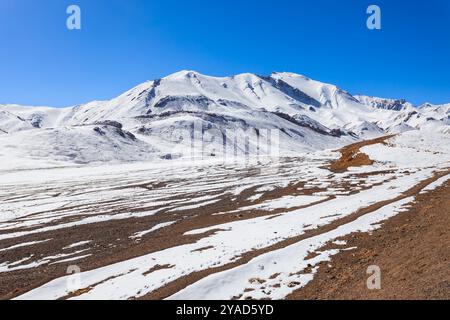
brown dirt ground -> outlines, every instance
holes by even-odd
[[[267,215],[269,213],[252,210],[238,214],[233,214],[217,216],[211,214],[219,212],[231,211],[250,204],[246,199],[253,194],[255,190],[248,190],[233,202],[229,197],[225,197],[219,202],[206,207],[201,210],[187,210],[172,214],[159,215],[138,219],[130,219],[122,221],[111,221],[90,225],[79,226],[69,230],[60,230],[23,237],[4,242],[1,247],[6,247],[20,242],[40,240],[51,238],[55,241],[0,254],[4,260],[9,260],[9,255],[27,255],[31,249],[36,254],[44,256],[59,252],[63,246],[89,238],[96,244],[93,250],[94,255],[77,263],[85,270],[89,270],[174,246],[194,242],[201,238],[210,235],[206,234],[195,236],[183,236],[184,232],[197,228],[206,227],[228,222]],[[367,208],[335,223],[297,238],[289,239],[269,248],[241,256],[235,263],[216,269],[209,269],[180,279],[142,298],[144,299],[160,299],[166,297],[212,273],[224,270],[246,262],[256,255],[292,244],[306,237],[315,235],[358,217],[387,203],[380,203]],[[47,282],[57,277],[65,275],[67,264],[37,267],[33,272],[26,270],[11,272],[0,277],[0,299],[8,299],[30,290]],[[363,142],[344,148],[341,158],[333,168],[338,172],[345,171],[349,166],[364,165],[368,163],[353,160],[362,146],[377,143],[384,143],[389,137]],[[153,225],[178,218],[184,216],[182,220],[168,228],[158,231],[151,237],[145,237],[138,243],[128,240],[129,236],[138,231],[147,229]],[[287,187],[266,193],[259,201],[264,201],[286,195],[307,194],[317,190],[304,189],[304,182],[300,182]],[[296,296],[297,292],[290,298],[296,299],[306,299],[322,298],[313,291],[304,296]],[[409,191],[405,196],[415,195],[424,184]],[[363,234],[354,237],[367,238],[368,243],[375,240]],[[441,226],[446,227],[448,232],[448,221]],[[320,270],[316,281],[320,281]],[[308,285],[304,292],[311,290]],[[324,291],[319,285],[318,292]],[[364,269],[361,277],[366,277]],[[424,183],[433,181],[435,177]],[[351,238],[348,243],[352,246]],[[336,266],[338,270],[339,266],[337,261]],[[447,292],[449,291],[447,280]],[[116,245],[111,248],[110,244]]]
[[[320,228],[309,231],[302,235],[284,240],[269,247],[245,253],[234,262],[220,267],[207,269],[187,275],[176,280],[140,298],[140,300],[155,300],[164,299],[187,287],[189,285],[204,278],[214,273],[221,272],[238,266],[246,263],[256,257],[265,253],[283,248],[300,241],[332,230],[370,212],[377,210],[384,206],[389,204],[411,196],[416,196],[426,186],[436,180],[445,175],[450,174],[450,171],[440,173],[433,177],[421,182],[397,198],[377,203],[361,209],[352,214]],[[349,247],[353,246],[349,241]],[[302,299],[314,299],[312,297]],[[294,296],[289,298],[297,299]]]
[[[38,233],[0,241],[0,250],[21,243],[51,239],[51,241],[7,251],[0,252],[0,261],[16,261],[33,254],[35,260],[61,253],[62,249],[68,245],[88,239],[93,241],[89,244],[91,256],[78,260],[76,264],[84,271],[90,270],[176,246],[193,243],[217,231],[213,230],[208,233],[192,236],[185,236],[184,233],[193,229],[198,229],[235,221],[255,218],[261,216],[267,216],[286,211],[282,209],[272,211],[254,210],[243,210],[232,214],[212,215],[221,212],[229,212],[247,206],[284,196],[284,195],[311,194],[319,190],[303,188],[305,183],[301,181],[286,187],[267,192],[255,203],[247,200],[253,195],[256,187],[246,190],[233,200],[231,195],[224,195],[219,202],[203,207],[200,211],[196,209],[173,212],[162,212],[153,216],[109,221],[72,227],[72,228]],[[58,264],[46,265],[34,268],[32,273],[29,268],[0,274],[0,300],[13,298],[42,285],[56,278],[66,275],[67,268],[72,262]],[[128,238],[133,234],[161,223],[175,220],[179,221],[167,228],[161,229],[153,233],[151,237],[147,236],[137,242]],[[250,175],[249,171],[243,171],[242,176]],[[8,232],[17,232],[24,230],[18,229]],[[300,206],[289,210],[297,209],[308,206]],[[147,207],[141,210],[146,211]],[[79,250],[75,248],[71,251]]]
[[[367,165],[371,165],[375,162],[369,158],[369,156],[359,151],[361,147],[376,144],[383,143],[390,138],[391,138],[395,135],[390,135],[371,140],[364,141],[347,146],[339,150],[342,154],[341,158],[334,162],[330,166],[330,170],[334,172],[341,172],[345,171],[350,167],[354,167]]]
[[[348,251],[344,251],[333,257],[330,268],[326,262],[320,265],[318,273],[313,281],[303,288],[290,295],[288,299],[298,300],[311,299],[331,299],[335,300],[348,299],[387,299],[391,300],[404,299],[450,299],[450,196],[450,181],[443,186],[427,194],[417,196],[416,200],[411,209],[392,218],[383,224],[382,228],[374,231],[372,235],[365,233],[354,234],[345,238],[348,247],[355,247],[359,249]],[[381,269],[381,290],[368,290],[366,283],[369,276],[366,272],[370,265],[378,265]]]

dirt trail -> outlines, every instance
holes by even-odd
[[[320,228],[309,231],[302,235],[297,237],[293,237],[275,244],[269,247],[245,253],[235,262],[216,268],[212,268],[193,273],[187,276],[178,279],[159,289],[139,299],[144,300],[153,300],[164,299],[209,275],[231,269],[240,265],[246,264],[252,259],[265,253],[283,248],[308,238],[316,236],[320,234],[328,232],[340,226],[350,222],[366,214],[379,209],[384,206],[412,196],[417,196],[424,187],[444,176],[450,174],[450,171],[442,172],[431,178],[425,180],[413,187],[402,195],[394,199],[377,203],[366,207],[352,214]]]
[[[450,299],[450,252],[449,248],[450,240],[450,180],[444,186],[426,194],[421,194],[416,197],[416,201],[409,210],[394,217],[387,221],[371,235],[364,233],[359,233],[343,238],[347,243],[347,247],[357,247],[356,250],[344,251],[333,257],[331,263],[331,269],[326,262],[321,264],[317,275],[307,286],[293,293],[287,299],[331,299],[335,300],[348,299]],[[380,266],[381,272],[381,290],[369,290],[366,284],[368,277],[367,268],[372,265]]]

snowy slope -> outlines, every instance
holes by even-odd
[[[68,108],[28,107],[13,105],[0,105],[0,134],[3,140],[0,151],[6,144],[22,150],[21,155],[78,162],[142,160],[157,157],[170,157],[195,153],[206,155],[217,155],[227,142],[246,136],[248,140],[248,146],[237,146],[236,154],[253,154],[269,147],[257,146],[262,140],[273,141],[273,131],[278,133],[275,143],[283,155],[338,147],[355,141],[383,135],[421,129],[448,132],[450,105],[434,106],[429,104],[416,108],[406,101],[359,96],[355,96],[333,85],[322,83],[294,73],[274,73],[269,76],[260,76],[253,74],[242,74],[229,77],[211,77],[192,71],[182,71],[160,79],[145,82],[109,101],[96,101]],[[107,126],[105,135],[100,137],[90,126],[114,120],[114,126]],[[135,135],[135,140],[125,139],[116,132],[117,128]],[[196,135],[194,128],[200,128],[200,136]],[[197,139],[203,139],[203,144],[196,145]]]
[[[373,107],[382,109],[400,111],[405,109],[409,109],[414,108],[412,104],[403,99],[397,100],[399,99],[387,99],[375,97],[364,96],[360,95],[356,95],[355,98],[361,103],[368,106],[372,106]]]
[[[31,124],[24,119],[8,111],[4,110],[0,110],[0,134],[6,134],[14,132],[33,128]]]
[[[429,117],[433,117],[438,120],[442,120],[446,122],[446,124],[450,124],[450,102],[449,104],[439,105],[433,105],[428,103],[419,107],[420,112]]]
[[[67,164],[71,163],[82,164],[99,162],[130,161],[149,160],[155,158],[155,151],[152,147],[136,138],[133,134],[111,125],[100,125],[72,126],[22,131],[12,135],[0,135],[0,160],[3,168],[29,167],[30,162],[36,160],[47,159]]]

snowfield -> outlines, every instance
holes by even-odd
[[[0,107],[0,298],[20,299],[283,299],[313,281],[321,263],[333,263],[333,257],[345,250],[354,250],[343,239],[357,232],[369,233],[383,226],[383,222],[408,210],[419,194],[426,194],[443,186],[450,178],[450,154],[449,105],[415,107],[406,101],[352,95],[342,89],[291,73],[275,73],[267,77],[245,74],[222,78],[210,77],[187,70],[159,80],[146,82],[114,99],[61,109],[7,105]],[[339,148],[383,135],[387,138],[358,144],[351,158],[346,159]],[[332,162],[344,161],[349,165],[341,170],[332,169]]]
[[[424,135],[414,131],[389,139],[387,145],[377,144],[361,148],[377,162],[371,166],[355,167],[343,173],[334,173],[324,168],[328,162],[339,157],[338,153],[329,151],[313,153],[296,158],[287,158],[275,163],[269,161],[247,168],[231,163],[226,165],[208,159],[192,165],[181,161],[119,165],[5,172],[0,195],[2,214],[0,229],[0,244],[10,240],[19,244],[2,248],[5,252],[17,250],[17,246],[30,249],[26,256],[0,262],[0,271],[3,275],[57,264],[74,265],[95,257],[98,236],[92,233],[79,234],[80,238],[61,248],[61,252],[42,257],[32,253],[33,246],[49,244],[55,239],[54,230],[80,230],[87,225],[101,226],[116,220],[131,221],[156,216],[158,221],[138,231],[130,231],[126,239],[117,239],[109,245],[116,245],[126,241],[131,247],[144,240],[150,243],[157,232],[165,229],[175,237],[186,238],[185,243],[90,270],[82,270],[78,291],[69,286],[73,275],[63,276],[16,297],[20,299],[124,299],[144,297],[180,279],[202,271],[225,267],[225,271],[214,272],[167,297],[173,299],[201,299],[262,298],[281,299],[313,280],[318,262],[332,260],[333,255],[348,248],[339,244],[336,249],[321,251],[322,247],[354,232],[367,232],[379,227],[384,220],[405,210],[414,200],[414,196],[405,196],[412,187],[450,168],[450,137],[439,134]],[[175,227],[188,221],[194,225],[204,209],[208,216],[230,217],[229,222],[217,223],[201,228],[188,228],[177,234]],[[342,224],[338,221],[384,200],[390,203]],[[442,178],[424,186],[422,192],[436,188],[447,180]],[[321,229],[335,224],[335,228],[315,236],[307,236],[309,231]],[[250,254],[256,257],[240,264],[240,258]],[[405,155],[414,153],[414,161],[405,161]],[[298,185],[295,191],[285,192],[291,185]],[[191,236],[198,237],[194,242],[186,241]],[[153,188],[141,188],[152,184],[160,186]],[[30,236],[42,240],[26,241]],[[227,198],[228,204],[216,205]],[[259,167],[255,174],[248,173]],[[245,217],[237,218],[240,212]],[[311,253],[318,254],[310,259]]]

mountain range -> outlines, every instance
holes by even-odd
[[[247,147],[237,147],[236,154],[253,154],[259,148],[258,139],[270,139],[269,132],[277,131],[279,135],[278,146],[286,155],[339,147],[360,140],[413,130],[436,131],[446,134],[450,134],[450,104],[439,105],[425,104],[417,107],[405,100],[386,99],[352,94],[333,85],[324,83],[293,73],[274,73],[266,77],[248,73],[227,77],[213,77],[190,71],[181,71],[161,79],[145,82],[109,101],[94,101],[86,104],[65,108],[36,107],[13,105],[0,105],[0,159],[11,164],[21,160],[87,163],[117,161],[131,161],[181,157],[191,150],[198,138],[193,131],[195,126],[204,132],[200,138],[207,142],[207,148],[203,145],[200,151],[203,155],[212,156],[223,146],[224,142],[238,138],[244,133],[250,136]]]

